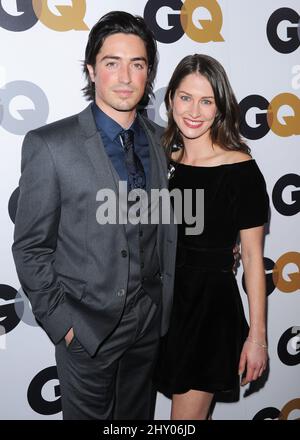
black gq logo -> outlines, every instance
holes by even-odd
[[[272,198],[274,206],[279,213],[285,216],[291,216],[295,215],[300,212],[300,175],[294,174],[288,174],[281,177],[277,182],[274,187],[272,194]],[[290,196],[290,202],[284,200],[283,195],[284,191],[291,186],[289,190]]]
[[[300,17],[297,12],[290,8],[280,8],[272,13],[268,21],[267,26],[267,35],[270,45],[277,51],[281,53],[286,54],[293,52],[299,47],[300,43]],[[278,33],[278,25],[285,21],[290,22],[291,26],[287,26],[285,35],[281,39]]]
[[[295,326],[288,329],[284,332],[279,340],[277,350],[279,359],[286,365],[291,366],[295,365],[300,364],[300,326]]]
[[[57,384],[53,386],[53,393],[52,397],[54,397],[57,399],[47,400],[45,399],[42,392],[45,385],[49,385],[48,382],[53,381],[58,381],[57,369],[54,365],[41,371],[33,378],[29,386],[27,394],[28,402],[31,408],[36,412],[40,414],[47,415],[52,415],[57,413],[61,411],[60,386]]]

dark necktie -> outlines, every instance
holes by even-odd
[[[129,191],[136,188],[146,189],[146,178],[144,169],[142,164],[138,156],[134,150],[134,131],[130,130],[124,130],[120,135],[123,142],[124,149],[125,155],[125,162],[128,174],[128,189]]]

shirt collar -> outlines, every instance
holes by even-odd
[[[98,131],[100,130],[104,132],[111,141],[114,141],[124,130],[122,126],[104,112],[94,103],[92,105],[92,109],[96,124]],[[129,128],[137,135],[139,134],[140,128],[139,122],[137,116]]]

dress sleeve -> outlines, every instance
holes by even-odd
[[[258,166],[254,160],[250,160],[249,162],[245,162],[243,166],[239,167],[239,172],[237,178],[238,193],[237,220],[237,225],[239,230],[260,226],[267,222],[268,222],[269,212],[269,198],[267,193],[265,180]]]

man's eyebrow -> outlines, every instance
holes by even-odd
[[[148,62],[148,60],[144,57],[135,57],[130,60],[132,61],[144,61],[146,65]]]
[[[121,57],[112,55],[107,55],[100,59],[102,60],[99,61],[103,61],[108,59],[119,60],[121,59]],[[129,60],[131,61],[144,61],[146,65],[148,62],[146,58],[141,56],[142,57],[134,57]]]
[[[111,55],[107,55],[103,57],[103,59],[102,57],[100,61],[102,61],[106,59],[112,59],[119,60],[120,58],[121,57]]]

